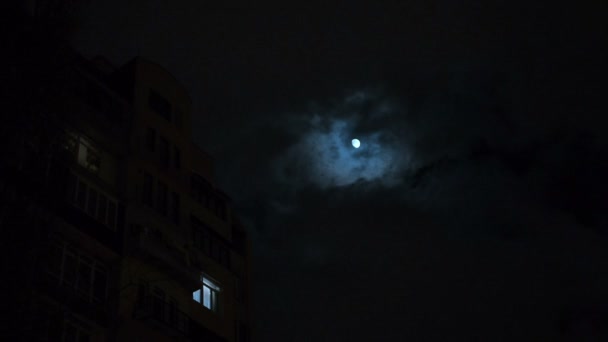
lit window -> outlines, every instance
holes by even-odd
[[[196,302],[200,303],[206,308],[214,312],[218,312],[219,308],[219,296],[221,289],[218,284],[218,283],[206,276],[202,276],[202,288],[197,290],[193,292],[193,298]]]

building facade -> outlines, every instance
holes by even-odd
[[[13,340],[85,341],[251,341],[249,240],[232,209],[230,199],[214,184],[212,159],[191,142],[191,98],[171,74],[155,63],[137,57],[117,70],[101,59],[88,61],[72,53],[51,99],[58,104],[46,121],[15,135],[15,156],[4,161],[0,178],[1,201],[0,226],[6,235],[5,260],[22,255],[19,263],[4,263],[5,271],[21,281],[8,290],[15,294],[9,303],[16,312],[13,318],[5,321],[4,336]]]

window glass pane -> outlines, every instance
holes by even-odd
[[[77,205],[80,208],[84,210],[85,209],[87,192],[87,186],[84,182],[80,181],[78,183]]]
[[[167,187],[164,183],[159,181],[158,184],[158,189],[157,208],[160,213],[164,215],[167,215]]]
[[[63,246],[57,242],[53,242],[50,247],[49,254],[47,261],[47,270],[58,278],[61,276],[61,270],[63,254]]]
[[[68,176],[67,191],[68,201],[71,203],[75,203],[76,196],[77,178],[74,174],[70,172]]]
[[[145,140],[146,149],[152,152],[155,150],[156,140],[156,135],[155,130],[151,128],[147,128]]]
[[[153,206],[153,180],[152,176],[146,173],[144,175],[144,181],[142,195],[142,202],[150,206]]]
[[[116,225],[116,212],[117,206],[116,208],[116,203],[112,201],[108,201],[108,215],[107,224],[110,228],[115,229]]]
[[[170,166],[169,165],[169,152],[170,154],[169,147],[169,143],[165,138],[161,137],[159,141],[160,162],[161,166],[166,167]]]
[[[73,286],[75,283],[78,264],[77,257],[74,251],[68,250],[65,255],[64,258],[63,281],[66,285]]]
[[[170,122],[171,120],[171,105],[167,99],[166,99],[157,92],[153,90],[150,90],[149,97],[149,104],[150,108],[165,119]]]
[[[220,242],[214,239],[212,242],[211,256],[213,260],[219,261],[220,258],[219,253],[220,246]]]
[[[67,342],[77,342],[77,332],[76,327],[75,327],[70,323],[65,323],[64,328],[65,326],[64,335],[64,341]]]
[[[180,208],[180,201],[179,194],[172,192],[171,201],[171,213],[172,219],[175,224],[179,224]]]
[[[205,232],[203,234],[203,252],[207,255],[211,255],[211,238],[209,234]]]
[[[200,289],[193,292],[193,300],[194,300],[199,303],[201,302],[200,295],[201,297],[201,291]]]
[[[101,193],[100,192],[98,200],[98,204],[97,219],[101,222],[105,224],[106,222],[107,203],[107,199],[105,195]]]
[[[107,277],[105,270],[96,267],[94,278],[94,298],[100,302],[104,302],[106,297]]]
[[[79,342],[89,342],[90,340],[90,335],[88,333],[81,331],[80,334],[79,338]]]
[[[218,294],[217,292],[212,290],[211,293],[211,307],[212,311],[217,312],[218,310]]]
[[[87,258],[81,256],[79,265],[78,269],[77,286],[78,293],[84,296],[88,299],[91,290],[92,270],[91,260]]]
[[[182,124],[183,112],[178,108],[176,108],[175,113],[175,124],[177,128],[181,128]]]
[[[177,169],[179,169],[181,165],[181,158],[180,151],[177,146],[174,146],[174,152],[173,150],[174,158],[174,167]]]
[[[211,309],[211,290],[208,286],[204,285],[203,286],[203,304],[206,308]]]
[[[89,190],[87,208],[87,212],[90,216],[95,217],[96,213],[97,201],[97,192],[94,188],[90,187]]]

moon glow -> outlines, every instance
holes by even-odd
[[[351,142],[353,147],[355,148],[359,148],[360,146],[360,141],[357,139],[353,139]]]

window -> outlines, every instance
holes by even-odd
[[[197,174],[193,173],[191,177],[191,194],[194,199],[200,203],[206,206],[208,197],[211,190],[211,185],[201,176]]]
[[[152,292],[153,307],[153,311],[155,316],[162,321],[164,321],[165,311],[165,292],[161,289],[155,286]]]
[[[64,323],[63,337],[62,341],[69,342],[89,342],[91,337],[89,330],[86,326],[82,324],[78,324],[73,317],[68,321]]]
[[[158,186],[157,197],[157,209],[159,213],[166,216],[167,214],[167,192],[168,194],[167,186],[166,184],[160,181],[158,181],[157,186]]]
[[[144,173],[144,181],[142,195],[142,202],[147,205],[151,207],[153,207],[153,191],[154,193],[153,186],[153,179],[151,175],[147,173]]]
[[[77,138],[79,142],[78,147],[77,156],[78,164],[86,168],[90,171],[96,173],[100,170],[101,162],[100,153],[85,137],[81,136]]]
[[[64,315],[62,311],[57,305],[41,301],[37,303],[38,310],[35,312],[36,318],[31,333],[35,334],[37,338],[27,340],[46,341],[81,342],[89,342],[91,339],[91,327],[83,321],[76,314]]]
[[[194,247],[195,247],[201,251],[206,255],[228,269],[230,268],[230,252],[227,244],[217,233],[213,232],[210,228],[197,218],[191,215],[192,233],[192,239]]]
[[[164,137],[160,137],[159,143],[160,161],[160,165],[165,168],[168,168],[170,156],[169,143]]]
[[[114,230],[116,229],[117,221],[117,202],[102,192],[87,183],[74,174],[70,173],[68,183],[68,201],[84,212],[104,225]]]
[[[219,284],[206,275],[201,276],[202,284],[201,288],[193,292],[193,298],[196,302],[200,303],[206,308],[214,312],[219,312],[219,300],[221,288],[220,288]]]
[[[174,146],[173,153],[173,165],[175,169],[179,170],[181,165],[181,158],[180,151],[177,146]]]
[[[178,323],[178,304],[177,300],[173,297],[169,297],[169,315],[168,319],[169,323],[173,326],[176,326]]]
[[[149,97],[149,105],[151,109],[168,121],[171,122],[171,105],[167,99],[166,99],[157,92],[153,90],[150,90]]]
[[[117,207],[116,203],[111,201],[108,206],[108,210],[107,225],[112,228],[116,228],[116,223]]]
[[[104,194],[100,193],[99,196],[98,200],[99,204],[98,206],[97,217],[98,221],[102,222],[102,223],[106,222],[107,214],[107,206],[108,202],[107,198]]]
[[[156,134],[154,129],[152,128],[147,128],[145,138],[145,145],[147,150],[151,152],[155,152],[156,140]]]
[[[178,108],[176,108],[175,113],[175,126],[181,130],[183,117],[183,112]]]
[[[101,164],[101,153],[89,139],[76,133],[67,131],[63,135],[61,143],[62,147],[65,149],[72,160],[76,160],[78,164],[96,174],[100,170]]]
[[[80,209],[85,210],[87,193],[87,185],[81,180],[79,180],[77,193],[76,204]]]
[[[51,242],[49,252],[49,256],[46,261],[46,272],[60,285],[73,291],[79,296],[89,302],[100,303],[105,302],[107,295],[107,275],[105,266],[95,259],[85,255],[64,241],[56,239]]]
[[[93,217],[96,217],[97,204],[97,200],[98,196],[97,197],[97,192],[94,188],[90,187],[89,188],[88,195],[87,214],[88,214]]]
[[[177,225],[179,224],[180,212],[180,201],[179,194],[175,192],[171,192],[171,218],[173,222]]]

